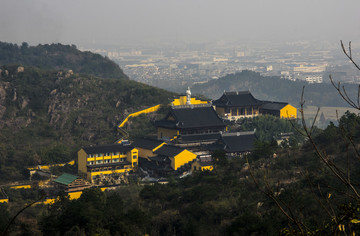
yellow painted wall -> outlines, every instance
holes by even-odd
[[[197,105],[198,104],[208,104],[208,101],[205,101],[199,100],[195,98],[191,98],[191,104]]]
[[[213,166],[211,165],[207,166],[202,166],[201,169],[203,171],[207,171],[205,170],[212,171],[213,170]]]
[[[173,100],[172,105],[174,106],[185,105],[186,103],[186,98],[188,97],[184,96],[180,96],[180,97]]]
[[[8,203],[9,200],[7,199],[0,199],[0,203]]]
[[[69,165],[74,165],[75,164],[75,160],[73,160],[67,163]]]
[[[78,191],[74,192],[69,192],[68,195],[70,200],[72,200],[79,199],[81,196],[83,191]],[[51,199],[47,199],[44,201],[35,203],[34,205],[43,204],[51,204],[55,203],[56,200],[59,200],[59,197],[55,198],[57,199],[53,198]],[[99,189],[101,189],[101,191],[105,191],[108,187],[103,187]],[[2,203],[1,200],[3,199],[0,199],[0,203]]]
[[[100,187],[101,191],[105,191],[108,187],[101,187],[101,189]]]
[[[107,175],[115,173],[123,173],[128,172],[132,170],[133,169],[129,166],[130,167],[126,169],[110,170],[104,171],[90,172],[88,173],[88,177],[91,177],[87,180],[91,181],[91,178],[96,176],[103,175]]]
[[[178,130],[175,130],[163,128],[159,127],[157,130],[158,139],[165,138],[172,138],[177,135],[178,135]],[[162,137],[161,135],[162,133]]]
[[[67,163],[54,164],[50,165],[40,165],[33,167],[26,168],[29,170],[48,170],[51,168],[49,167],[61,166],[65,166],[66,164],[70,165],[74,165],[75,163],[75,161],[73,160]]]
[[[181,166],[195,159],[197,155],[185,149],[185,150],[177,155],[177,156],[170,158],[171,162],[171,167],[175,170],[176,170]]]
[[[17,186],[12,186],[9,188],[16,189],[26,189],[31,188],[31,185],[19,185]]]
[[[160,107],[161,105],[159,104],[157,105],[143,110],[133,113],[129,114],[123,121],[124,122],[120,123],[118,127],[120,128],[123,127],[128,120],[129,118],[134,117],[135,117],[142,114],[151,113],[157,111]]]
[[[296,119],[297,117],[297,109],[289,104],[287,105],[283,108],[280,111],[280,118],[284,118],[288,119],[288,118],[292,119]]]
[[[80,198],[81,194],[82,196],[82,191],[78,191],[74,192],[69,192],[68,195],[71,201],[72,200]]]
[[[152,150],[145,149],[137,147],[139,154],[140,157],[147,158],[155,156],[152,151]]]
[[[186,105],[187,97],[188,96],[180,96],[180,97],[173,100],[172,104],[173,106]],[[206,104],[209,102],[207,101],[198,100],[198,99],[192,97],[190,101],[191,103],[191,104],[195,105],[202,104]]]
[[[57,200],[55,199],[47,199],[41,203],[45,204],[52,204]]]
[[[209,170],[207,171],[212,171],[213,169],[213,165],[201,166],[199,162],[197,161],[198,162],[194,162],[191,167],[192,172],[193,171],[200,171],[198,170],[204,171]],[[196,166],[196,170],[195,169]]]
[[[138,149],[135,148],[133,149],[129,152],[127,154],[127,161],[131,163],[132,167],[137,166],[138,166],[138,157],[139,159]],[[134,158],[135,157],[137,158]]]

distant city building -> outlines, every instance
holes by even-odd
[[[313,64],[303,65],[305,64],[301,64],[292,68],[294,72],[311,73],[320,73],[324,72],[327,66],[327,64],[321,64],[317,65]]]
[[[306,82],[310,83],[308,84],[318,83],[322,83],[323,81],[323,80],[322,76],[309,76],[305,78]]]

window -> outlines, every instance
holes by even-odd
[[[118,162],[119,162],[119,158],[114,158],[116,159],[112,159],[112,161],[113,163]]]
[[[119,155],[119,152],[113,152],[114,157],[115,155]]]
[[[94,154],[88,154],[88,158],[93,158],[94,156]]]
[[[96,154],[96,157],[102,157],[102,155],[103,154],[100,153]]]
[[[133,155],[133,159],[137,159],[137,155]]]
[[[120,158],[120,162],[122,162],[126,161],[126,158]]]
[[[110,163],[110,159],[106,159],[108,160],[104,160],[104,163]]]
[[[97,159],[96,164],[102,164],[104,162],[102,160],[98,160]]]
[[[90,165],[94,165],[94,161],[88,161],[87,164]]]
[[[110,153],[106,153],[105,156],[110,156],[111,154]]]
[[[232,116],[237,116],[238,115],[237,112],[237,108],[232,108],[231,110]]]

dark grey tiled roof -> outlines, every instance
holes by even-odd
[[[175,118],[174,122],[166,119],[161,121],[156,122],[155,125],[159,127],[172,128],[184,128],[182,129],[190,128],[194,128],[217,127],[225,127],[226,125],[218,116],[214,109],[211,107],[195,107],[191,108],[183,108],[171,109],[167,117],[167,118],[171,116]]]
[[[243,135],[232,135],[222,136],[221,142],[224,144],[224,150],[227,152],[240,152],[251,151],[253,148],[254,143],[255,139],[256,139],[255,134],[247,134]]]
[[[154,153],[160,155],[169,157],[173,157],[184,151],[185,149],[179,147],[167,145],[165,145],[155,151]]]
[[[160,127],[174,129],[178,128],[177,127],[177,123],[176,121],[166,120],[158,120],[160,121],[155,121],[155,126]]]
[[[149,139],[139,138],[140,139],[136,139],[132,145],[132,146],[146,149],[151,150],[157,147],[163,143],[163,141],[153,139]]]
[[[281,102],[277,102],[265,101],[263,105],[262,104],[261,109],[268,110],[280,110],[287,105],[289,104],[287,103]]]
[[[127,152],[133,149],[135,147],[131,146],[124,146],[121,144],[110,144],[106,145],[101,145],[93,146],[83,147],[84,151],[88,154],[106,153],[117,152]]]
[[[152,157],[149,157],[150,160],[155,161],[164,162],[169,160],[168,157],[160,156],[156,156]]]
[[[220,133],[212,133],[208,134],[202,134],[186,135],[182,135],[179,139],[181,140],[179,141],[189,142],[206,141],[218,140],[221,136]]]
[[[258,106],[262,104],[263,103],[262,101],[255,98],[253,96],[249,91],[242,91],[240,92],[224,92],[224,94],[217,100],[213,101],[213,105],[214,105],[221,107],[225,107],[223,106],[230,107],[253,106]]]

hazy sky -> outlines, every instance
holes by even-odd
[[[32,44],[60,42],[68,44],[87,45],[91,43],[102,44],[123,44],[131,42],[140,43],[145,41],[178,43],[183,42],[194,42],[220,40],[260,41],[265,40],[302,40],[314,39],[334,41],[345,40],[360,41],[360,0],[354,0],[102,0],[0,0],[0,41],[19,43],[26,41]]]

